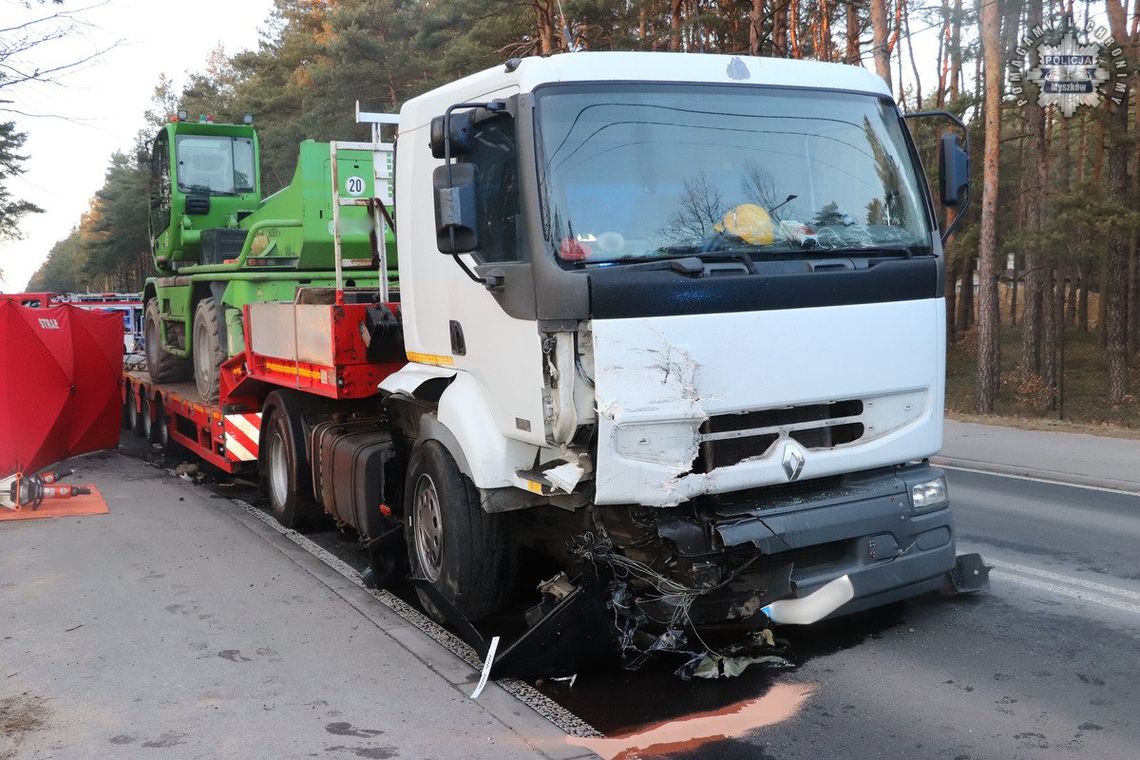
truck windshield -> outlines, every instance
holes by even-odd
[[[252,138],[184,134],[176,136],[176,151],[178,187],[181,192],[207,192],[217,195],[229,195],[254,191],[254,156]]]
[[[917,175],[893,104],[874,95],[803,89],[708,85],[596,85],[555,85],[536,92],[545,233],[562,260],[585,263],[644,259],[717,252],[761,256],[804,252],[930,252],[930,226]]]

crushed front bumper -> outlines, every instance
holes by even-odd
[[[687,613],[693,623],[746,622],[760,606],[780,598],[806,596],[836,578],[848,574],[856,594],[831,615],[843,615],[943,588],[956,560],[951,514],[947,503],[927,513],[918,513],[911,504],[911,485],[937,478],[942,472],[924,463],[847,475],[843,477],[725,495],[685,509],[662,510],[654,528],[676,559],[675,565],[708,585],[721,584],[717,589],[696,599]]]

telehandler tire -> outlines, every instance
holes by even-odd
[[[198,392],[205,402],[214,403],[218,402],[220,366],[228,357],[226,338],[226,330],[223,304],[212,296],[200,301],[195,310],[192,348],[194,377]]]
[[[165,351],[162,346],[162,332],[157,297],[148,301],[145,311],[145,325],[144,329],[145,351],[148,373],[155,382],[164,383],[183,382],[190,378],[191,370],[189,360]]]
[[[490,514],[483,511],[476,488],[460,471],[453,458],[439,442],[430,440],[416,445],[410,455],[406,479],[404,512],[405,532],[412,578],[426,581],[471,621],[477,621],[502,610],[509,602],[515,586],[517,555],[510,535],[508,514]],[[429,615],[442,623],[445,617],[426,593],[417,587],[417,594]]]

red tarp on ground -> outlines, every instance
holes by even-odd
[[[48,308],[30,308],[0,298],[0,477],[19,471],[30,474],[69,456],[117,446],[121,416],[121,385],[123,346],[123,324],[121,314],[91,311],[68,305]]]
[[[0,508],[0,522],[73,516],[89,516],[107,514],[110,508],[96,486],[87,485],[91,490],[90,494],[76,496],[65,499],[49,499],[36,506],[25,506],[18,510]]]

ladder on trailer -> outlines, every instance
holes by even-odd
[[[399,115],[393,114],[361,111],[358,100],[356,106],[356,123],[368,123],[371,127],[371,142],[330,141],[330,148],[334,253],[335,260],[336,303],[343,304],[343,288],[340,210],[341,206],[366,206],[370,208],[374,233],[375,248],[373,252],[379,260],[379,283],[381,299],[386,303],[389,299],[388,267],[386,239],[389,226],[387,209],[393,205],[394,195],[394,143],[382,141],[381,129],[383,125],[398,125]],[[338,150],[370,150],[373,154],[373,197],[342,196],[338,171],[337,156]]]

